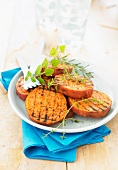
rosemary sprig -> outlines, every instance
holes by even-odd
[[[80,74],[87,78],[93,78],[93,72],[87,71],[86,68],[90,65],[82,66],[81,63],[75,63],[75,59],[68,60],[68,55],[70,54],[66,54],[65,56],[65,52],[66,46],[64,45],[61,46],[57,46],[57,48],[52,48],[50,53],[50,57],[51,56],[61,61],[59,62],[62,64],[64,64],[70,66],[74,67],[73,68],[73,74]]]
[[[54,129],[53,129],[46,134],[45,134],[42,136],[43,138],[46,137],[50,134],[55,132],[57,128],[58,129],[62,124],[64,129],[65,123],[65,119],[63,119],[61,123]],[[65,132],[62,132],[62,133],[64,135],[60,136],[63,140],[65,137],[64,136]],[[62,138],[62,136],[63,136],[63,137]]]
[[[103,105],[104,104],[103,101],[101,101],[93,97],[89,98],[87,98],[79,100],[76,100],[75,98],[75,102],[74,102],[72,106],[71,104],[71,108],[76,104],[78,104],[82,102],[84,102],[89,103],[87,102],[92,101],[98,104],[102,104]]]
[[[82,122],[80,120],[73,118],[68,118],[66,119],[66,117],[67,115],[74,105],[78,104],[82,102],[86,102],[86,103],[90,101],[93,101],[99,104],[103,104],[103,102],[95,98],[85,98],[87,99],[78,100],[78,102],[75,98],[75,101],[67,111],[65,116],[61,123],[54,129],[53,129],[46,134],[44,134],[43,138],[48,136],[50,134],[55,132],[57,128],[58,129],[62,124],[62,126],[64,130],[65,122],[67,120],[71,120],[75,122],[76,123]],[[65,139],[66,138],[65,134],[67,133],[63,132],[62,131],[62,136],[60,136],[60,138]]]
[[[42,138],[48,137],[49,134],[56,132],[56,128],[57,129],[61,126],[62,126],[64,130],[65,122],[68,120],[72,120],[76,123],[79,123],[80,121],[80,120],[72,118],[65,119],[65,118],[61,121],[63,122],[59,122],[61,123],[54,129],[53,129],[46,134],[43,134]],[[66,138],[65,133],[66,135],[66,132],[62,132],[62,135],[60,137],[61,139],[65,139]]]
[[[87,71],[86,68],[90,65],[82,66],[81,63],[75,63],[74,64],[75,60],[76,59],[68,60],[66,56],[65,58],[64,56],[65,64],[69,65],[73,67],[73,74],[78,74],[83,76],[89,79],[94,77],[93,76],[92,73],[93,75],[93,72]]]
[[[66,119],[66,117],[67,115],[74,105],[72,105],[67,111],[65,116],[61,123],[58,125],[54,131],[54,129],[46,134],[43,135],[43,138],[48,136],[50,134],[54,132],[55,132],[56,129],[58,129],[62,124],[62,126],[64,130],[65,122],[65,121],[70,119],[75,121],[77,123],[81,122],[79,121],[81,120],[70,118]],[[66,138],[65,133],[66,132],[62,132],[62,136],[59,136],[63,139],[65,139]]]

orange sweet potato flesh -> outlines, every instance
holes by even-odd
[[[80,100],[81,99],[75,99],[68,97],[68,101],[69,101],[71,107],[73,104],[72,111],[75,113],[81,116],[95,118],[99,118],[103,117],[107,115],[111,107],[112,103],[112,102],[109,96],[102,92],[95,90],[94,90],[92,95],[88,100],[84,101],[84,99]],[[96,100],[91,100],[94,99]]]
[[[52,69],[54,69],[54,73],[51,75],[54,77],[57,75],[67,73],[65,72],[71,73],[73,68],[73,67],[68,65],[62,64],[60,64],[56,67]],[[52,68],[51,64],[50,66],[49,64],[48,68]],[[44,69],[43,67],[42,72],[44,72],[45,68]]]
[[[39,124],[45,125],[48,126],[55,124],[59,122],[64,119],[67,113],[67,103],[66,99],[63,94],[59,93],[50,90],[44,89],[39,88],[41,87],[37,87],[29,93],[28,97],[26,99],[25,103],[27,112],[31,120]]]
[[[56,75],[54,79],[55,83],[57,83],[57,87],[58,91],[59,92],[67,96],[74,98],[82,98],[87,97],[87,98],[91,96],[93,92],[93,88],[94,86],[91,80],[87,79],[83,82],[84,81],[77,81],[76,79],[74,80],[70,78],[69,80],[68,76],[68,74],[66,78],[66,75]],[[84,77],[80,76],[80,79],[84,79]],[[77,79],[79,77],[78,75]]]
[[[16,92],[20,99],[24,101],[25,101],[29,93],[29,90],[25,90],[23,86],[24,84],[24,78],[22,75],[18,80],[16,84]]]

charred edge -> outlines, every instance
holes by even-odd
[[[40,112],[39,115],[37,119],[38,120],[40,120]]]
[[[36,117],[34,115],[34,111],[32,114],[32,117]]]
[[[41,85],[43,90],[45,89],[45,85]]]
[[[111,103],[109,102],[105,101],[103,102],[109,105]],[[107,107],[106,105],[105,107]]]
[[[47,122],[48,116],[46,113],[45,116],[44,122]]]

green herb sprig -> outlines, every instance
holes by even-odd
[[[78,74],[83,76],[89,79],[92,78],[93,78],[93,72],[87,71],[87,67],[89,67],[89,65],[84,66],[80,63],[77,63],[75,59],[69,60],[68,60],[67,56],[65,56],[62,58],[63,62],[64,63],[73,67],[73,75],[78,75]]]
[[[57,46],[57,48],[55,48],[53,47],[50,52],[50,56],[55,58],[61,61],[59,62],[62,64],[64,64],[70,66],[74,67],[73,68],[73,72],[74,76],[76,73],[76,75],[80,74],[87,78],[93,78],[93,72],[87,71],[87,67],[90,65],[82,66],[82,64],[80,63],[78,63],[74,60],[76,59],[69,60],[68,58],[69,54],[65,54],[66,46],[64,45],[60,45],[62,46]]]
[[[54,133],[56,130],[57,129],[61,126],[63,127],[63,130],[65,125],[66,120],[70,120],[74,121],[76,123],[80,123],[81,121],[77,119],[72,118],[68,118],[66,119],[66,117],[67,115],[74,105],[78,104],[78,108],[79,107],[79,103],[84,102],[88,103],[89,101],[93,101],[99,104],[105,104],[103,102],[95,98],[85,98],[87,99],[83,99],[78,101],[75,100],[75,101],[67,111],[65,116],[61,123],[54,129],[53,129],[49,132],[48,133],[43,135],[43,138],[48,136],[50,133]],[[66,138],[65,134],[67,133],[63,132],[62,131],[62,135],[59,137],[64,140]]]
[[[41,84],[45,84],[45,82],[43,78],[42,79],[42,75],[48,76],[52,76],[52,74],[54,73],[54,69],[56,66],[57,68],[59,64],[62,64],[64,68],[64,73],[69,75],[73,80],[74,76],[77,82],[77,77],[75,76],[80,75],[82,75],[87,78],[93,78],[92,72],[89,72],[85,69],[90,65],[82,66],[81,63],[74,63],[75,60],[74,59],[70,60],[68,60],[68,55],[70,54],[65,54],[66,46],[64,45],[60,45],[55,48],[53,47],[50,51],[50,57],[53,57],[53,59],[49,61],[45,58],[41,65],[39,65],[36,69],[34,74],[29,70],[27,73],[26,77],[25,78],[26,82],[29,79],[31,79],[32,82],[36,82],[36,78]],[[65,67],[67,66],[65,65],[70,66],[74,69],[73,70],[71,74],[68,72],[68,67]],[[53,82],[48,83],[51,84],[53,84]],[[42,69],[44,69],[43,73],[42,70]],[[50,66],[52,67],[49,67]]]

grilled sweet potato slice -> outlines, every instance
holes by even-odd
[[[108,114],[109,111],[111,107],[112,103],[112,102],[109,96],[102,92],[95,90],[94,89],[92,96],[90,98],[81,100],[80,99],[75,100],[75,99],[69,97],[68,100],[70,104],[71,107],[73,104],[72,111],[75,113],[81,116],[95,118],[99,118],[103,117]]]
[[[71,76],[69,75],[62,74],[60,75],[56,75],[54,79],[54,80],[57,85],[58,92],[59,92],[67,96],[74,98],[82,98],[87,97],[87,98],[91,96],[92,94],[94,85],[93,85],[92,81],[82,76],[74,76],[73,78],[71,74]]]
[[[31,92],[29,94],[25,101],[26,107],[27,112],[31,120],[39,124],[45,125],[48,126],[55,124],[59,122],[64,119],[67,113],[67,103],[66,99],[63,94],[52,91],[45,89],[41,89],[40,86],[36,88]]]
[[[29,93],[29,90],[25,90],[24,87],[24,78],[22,75],[18,80],[16,84],[16,92],[19,97],[21,100],[25,100]]]
[[[54,77],[57,75],[61,74],[70,73],[72,72],[73,67],[69,65],[64,64],[60,64],[56,67],[52,69],[54,69],[54,73],[51,75]],[[49,64],[48,68],[52,68],[51,64],[50,66]],[[44,69],[43,67],[42,72],[44,72],[45,68]]]

